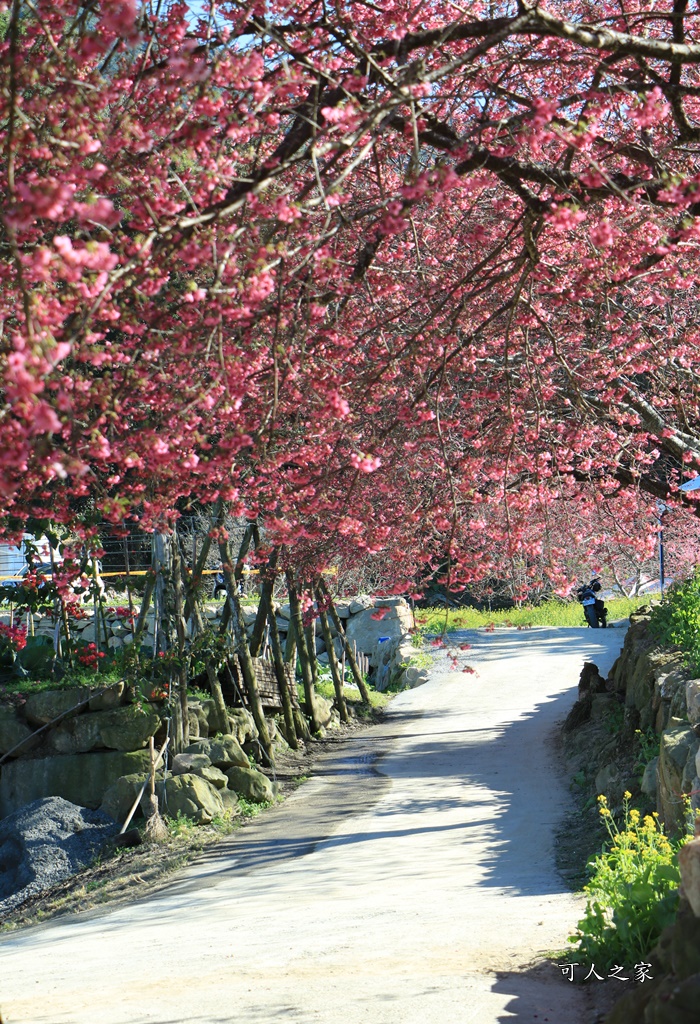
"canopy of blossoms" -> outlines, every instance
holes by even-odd
[[[334,558],[383,557],[400,587],[433,559],[448,557],[452,580],[478,579],[516,557],[545,564],[554,586],[565,586],[570,539],[647,551],[650,500],[676,501],[678,483],[700,470],[697,305],[700,167],[700,13],[683,3],[641,1],[630,13],[619,3],[548,0],[544,5],[428,2],[202,2],[194,15],[186,3],[125,0],[16,0],[1,5],[0,87],[0,504],[4,533],[15,536],[30,518],[48,518],[76,530],[99,518],[151,527],[171,523],[188,504],[225,502],[230,512],[255,520],[313,573]]]

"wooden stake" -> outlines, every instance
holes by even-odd
[[[127,829],[150,781],[151,775],[149,773],[142,786],[118,834],[122,835]],[[162,746],[154,763],[153,772],[157,770],[164,753],[169,743],[170,738],[168,736]]]

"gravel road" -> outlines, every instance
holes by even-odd
[[[594,660],[606,675],[622,645],[624,630],[540,629],[453,633],[448,651],[437,652],[429,683],[396,697],[384,724],[348,741],[321,762],[319,772],[284,803],[194,863],[156,895],[109,912],[104,910],[12,935],[0,941],[0,1011],[5,1024],[411,1024],[494,1024],[511,1020],[579,1024],[595,1020],[589,991],[569,984],[555,967],[541,962],[542,952],[562,948],[579,915],[582,902],[567,891],[554,869],[553,834],[567,808],[567,788],[557,773],[551,736],[576,697],[576,685],[583,660]]]

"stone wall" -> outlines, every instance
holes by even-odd
[[[595,788],[615,805],[625,788],[640,793],[637,778],[626,776],[621,751],[631,748],[636,729],[659,738],[659,754],[646,765],[640,789],[654,805],[668,833],[682,834],[686,829],[685,808],[687,797],[698,811],[700,790],[700,684],[685,666],[682,652],[662,647],[648,633],[649,614],[633,614],[622,652],[606,681],[584,669],[577,703],[569,717],[565,746],[596,769]],[[700,1011],[700,837],[685,845],[679,857],[682,881],[680,907],[674,924],[667,928],[648,957],[651,979],[624,994],[607,1018],[605,1024],[696,1024]],[[625,707],[620,735],[605,734],[604,722],[616,700]]]
[[[101,806],[105,792],[124,776],[134,779],[142,775],[151,761],[147,748],[151,736],[158,741],[165,735],[165,725],[157,706],[135,700],[122,681],[100,694],[99,687],[62,689],[35,693],[13,707],[0,707],[0,757],[20,745],[0,767],[0,818],[41,797],[58,796],[91,809]],[[383,687],[397,678],[405,685],[415,686],[427,679],[427,672],[410,664],[420,653],[410,644],[413,615],[405,599],[359,597],[337,601],[336,608],[348,636],[358,653],[367,654],[373,672]],[[190,700],[190,737],[194,742],[208,740],[217,716],[213,702]],[[114,611],[106,616],[111,648],[134,641],[123,616]],[[257,738],[248,711],[230,709],[231,720],[241,746]],[[283,643],[290,629],[290,606],[276,606],[276,618]],[[91,617],[76,623],[83,641],[95,642],[94,623]],[[51,636],[54,626],[49,618],[35,622],[35,632]],[[245,627],[252,632],[257,610],[254,605],[244,608]],[[321,638],[316,636],[316,653],[319,663],[327,663],[329,657]],[[207,612],[214,626],[220,617],[222,606]],[[332,625],[336,654],[341,654],[341,643]],[[153,636],[153,618],[147,623],[147,636]],[[40,736],[35,735],[37,728],[50,725]],[[241,730],[239,717],[248,715]],[[271,719],[272,734],[278,734]],[[330,708],[324,718],[331,719]]]
[[[339,600],[335,603],[339,618],[343,621],[346,634],[359,652],[370,657],[373,667],[377,667],[376,651],[380,638],[396,643],[405,639],[414,625],[412,613],[405,599],[398,597],[376,598],[364,595]],[[86,605],[84,618],[71,620],[70,626],[74,639],[87,643],[99,642],[101,649],[107,644],[110,650],[117,650],[134,642],[127,608],[118,606],[107,609],[97,628],[92,610]],[[32,627],[36,635],[55,638],[57,622],[52,615],[34,616]],[[275,603],[277,625],[282,639],[286,640],[290,625],[290,605]],[[248,604],[243,607],[243,617],[248,633],[252,634],[258,605]],[[142,643],[146,645],[153,642],[155,631],[155,619],[152,610],[147,616]],[[320,664],[328,664],[328,654],[317,623],[316,654]],[[223,602],[216,606],[207,605],[206,616],[212,626],[218,625],[224,606]],[[335,642],[336,653],[341,656],[341,644],[334,625],[329,616],[330,633]],[[9,623],[9,614],[0,615],[0,622]],[[385,613],[380,620],[372,616],[380,609]],[[21,621],[15,616],[15,624]],[[21,619],[25,624],[26,616]]]
[[[114,817],[115,808],[126,814],[121,795],[131,804],[150,766],[149,740],[153,736],[159,745],[166,736],[166,723],[159,706],[135,701],[122,682],[103,690],[97,687],[45,691],[31,695],[17,707],[0,707],[0,756],[15,751],[0,767],[0,820],[32,801],[55,795],[87,808],[101,807]],[[193,767],[173,760],[170,773],[184,778],[166,781],[168,805],[201,820],[211,820],[211,807],[221,811],[221,794],[209,793],[208,788],[221,789],[205,776],[190,779],[184,767],[251,768],[247,752],[257,744],[257,730],[248,709],[228,709],[232,735],[213,740],[217,718],[215,701],[189,699],[190,746],[186,752],[198,754],[203,763]],[[276,748],[285,743],[272,717],[268,725]],[[265,777],[254,776],[258,789],[265,790]],[[237,793],[249,795],[239,787],[250,780],[238,780]],[[223,788],[231,788],[230,779],[223,781]],[[235,800],[235,793],[225,794]]]
[[[659,735],[660,755],[648,764],[642,784],[643,791],[655,800],[657,812],[669,833],[682,832],[685,827],[685,806],[688,796],[696,810],[700,805],[700,704],[700,680],[693,679],[681,652],[662,647],[648,633],[649,616],[644,614],[633,615],[622,652],[608,678],[608,687],[624,696],[625,716],[624,727],[630,739],[636,729]]]
[[[131,703],[124,683],[118,683],[103,692],[98,687],[45,691],[32,694],[15,707],[0,707],[0,756],[18,748],[0,767],[0,819],[25,804],[46,796],[59,796],[86,807],[95,808],[100,805],[104,791],[120,776],[146,770],[151,758],[146,748],[150,737],[161,731],[162,723],[159,713],[152,706]],[[47,729],[38,734],[36,730],[48,725]]]
[[[358,653],[368,656],[372,680],[377,689],[384,690],[392,681],[407,687],[417,686],[428,679],[428,670],[415,664],[421,662],[421,651],[413,645],[414,616],[406,600],[401,597],[373,597],[361,595],[336,601],[336,609],[348,639]],[[290,630],[290,605],[275,605],[277,625],[283,645]],[[327,665],[329,657],[316,620],[315,649],[319,665]],[[244,619],[248,633],[252,633],[258,606],[249,606],[244,609]],[[329,626],[336,656],[342,658],[342,643],[329,615]]]

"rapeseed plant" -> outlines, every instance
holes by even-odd
[[[637,809],[630,807],[631,793],[625,792],[623,800],[623,820],[619,828],[610,810],[605,796],[599,796],[599,810],[610,839],[602,852],[588,863],[592,878],[583,889],[588,898],[584,917],[578,924],[577,933],[569,939],[580,956],[606,970],[615,965],[632,965],[645,959],[665,927],[673,921],[677,907],[680,876],[676,853],[686,840],[670,842],[656,813],[642,817]]]

